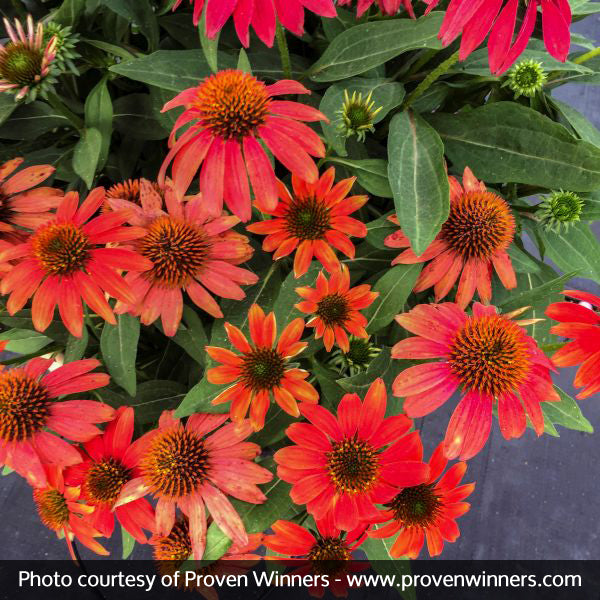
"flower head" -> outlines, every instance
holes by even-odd
[[[43,375],[54,361],[35,357],[22,367],[0,370],[0,464],[5,464],[27,479],[31,485],[41,487],[47,483],[42,463],[57,464],[62,467],[80,463],[81,459],[79,452],[56,434],[77,442],[86,442],[101,433],[94,424],[112,420],[115,411],[109,406],[92,400],[77,400],[59,401],[58,397],[69,394],[81,393],[108,385],[109,375],[90,372],[101,364],[93,359],[75,361]]]
[[[19,156],[0,165],[0,233],[12,241],[20,241],[20,230],[32,230],[43,224],[54,216],[51,211],[59,205],[63,196],[63,191],[49,187],[35,187],[54,173],[55,169],[52,165],[38,165],[25,168],[15,173],[24,160]]]
[[[386,404],[386,390],[382,379],[377,379],[370,387],[362,403],[357,394],[346,394],[340,402],[335,416],[322,406],[307,404],[301,406],[301,413],[310,423],[296,423],[287,428],[286,435],[298,445],[285,447],[274,454],[279,477],[292,484],[291,499],[297,504],[306,504],[306,509],[316,520],[330,519],[333,527],[350,532],[363,524],[369,524],[377,515],[376,505],[391,500],[396,488],[422,484],[426,479],[430,470],[422,461],[422,447],[418,431],[409,433],[413,422],[404,415],[385,418]]]
[[[264,425],[264,420],[272,397],[282,410],[295,417],[300,415],[297,401],[312,403],[318,402],[318,394],[312,385],[305,381],[309,373],[303,369],[287,367],[289,360],[304,350],[308,343],[299,341],[304,330],[304,320],[297,318],[285,327],[277,343],[277,327],[274,313],[265,316],[264,311],[255,303],[249,310],[248,318],[251,341],[248,341],[240,329],[226,322],[225,328],[231,344],[240,354],[218,347],[206,346],[205,350],[212,359],[223,364],[207,371],[208,381],[215,384],[233,384],[217,396],[211,403],[219,404],[231,401],[230,414],[232,421],[240,423],[249,411],[251,424],[255,430],[260,430]]]
[[[348,588],[346,574],[362,570],[364,567],[352,561],[353,553],[365,539],[364,532],[366,527],[360,527],[350,533],[344,533],[334,526],[330,518],[316,522],[316,531],[312,531],[305,527],[286,520],[277,520],[272,526],[273,534],[264,536],[263,545],[277,554],[288,557],[301,564],[291,573],[299,575],[326,575],[329,579],[329,588],[335,597],[346,597]],[[311,596],[322,597],[326,588],[320,582],[308,590]],[[277,560],[288,561],[277,555]]]
[[[351,98],[348,94],[348,90],[344,90],[344,102],[340,111],[341,121],[339,128],[346,137],[357,136],[358,141],[364,142],[367,132],[375,132],[374,121],[377,115],[382,110],[382,106],[374,109],[375,103],[372,99],[372,91],[363,100],[362,93],[353,92]]]
[[[149,432],[134,443],[134,448],[130,450],[136,458],[136,466],[141,474],[125,484],[115,504],[117,508],[150,493],[157,499],[155,533],[162,536],[169,535],[175,524],[177,506],[188,518],[193,558],[201,561],[206,544],[207,509],[221,530],[233,541],[243,545],[249,542],[243,522],[227,497],[228,495],[253,504],[262,504],[266,498],[256,484],[271,481],[272,473],[252,461],[260,452],[260,446],[244,441],[253,431],[248,421],[224,424],[228,415],[206,414],[195,414],[189,417],[185,426],[173,416],[173,411],[164,411],[160,418],[158,428]]]
[[[45,45],[55,38],[55,62],[61,71],[66,71],[67,69],[75,75],[79,75],[79,72],[73,62],[81,56],[75,48],[80,39],[79,34],[73,32],[71,26],[63,26],[54,21],[50,21],[44,25],[44,34],[43,41]]]
[[[552,192],[552,194],[544,199],[538,206],[537,215],[546,229],[560,233],[561,229],[567,230],[575,223],[580,221],[580,216],[585,205],[584,200],[577,194],[573,192],[560,190]]]
[[[184,203],[176,198],[171,186],[165,190],[165,202],[148,181],[142,184],[141,207],[128,200],[112,199],[108,202],[113,209],[127,210],[130,223],[145,234],[134,243],[135,250],[147,261],[143,268],[130,269],[125,279],[134,293],[133,301],[119,303],[116,308],[117,313],[127,312],[139,316],[143,324],[150,325],[160,316],[165,334],[175,336],[181,320],[183,308],[183,291],[198,306],[216,318],[224,316],[210,292],[221,297],[240,300],[246,296],[240,285],[254,284],[259,280],[255,274],[237,266],[250,258],[253,252],[247,237],[230,230],[240,221],[237,217],[228,215],[210,216],[201,194]]]
[[[312,0],[308,2],[304,0],[276,0],[266,3],[259,0],[232,0],[225,3],[221,0],[190,0],[190,4],[194,5],[193,18],[194,25],[198,25],[203,12],[206,16],[206,35],[213,40],[223,27],[229,18],[233,16],[236,32],[243,45],[248,48],[250,41],[250,34],[249,29],[251,25],[259,39],[269,47],[273,45],[277,20],[284,27],[300,37],[304,32],[304,8],[324,17],[336,17],[336,11],[333,0]],[[173,11],[181,4],[183,0],[177,0],[173,6]]]
[[[398,375],[393,385],[394,395],[405,398],[403,408],[407,415],[415,418],[429,414],[446,402],[460,386],[462,398],[454,411],[447,429],[444,450],[447,458],[469,459],[480,451],[488,438],[491,426],[493,405],[497,405],[501,433],[507,439],[520,437],[525,432],[527,415],[538,437],[544,431],[544,419],[540,402],[560,400],[553,387],[550,372],[555,367],[521,326],[533,322],[512,320],[521,310],[504,315],[497,314],[495,307],[476,303],[471,317],[453,303],[421,305],[395,318],[400,325],[417,336],[401,340],[392,348],[392,357],[399,359],[433,359],[437,360],[408,368]]]
[[[302,312],[315,315],[308,321],[307,326],[315,328],[315,339],[323,337],[326,350],[330,351],[336,341],[343,352],[349,352],[350,346],[346,331],[360,338],[368,338],[368,334],[364,328],[367,324],[367,319],[359,312],[372,304],[379,294],[371,291],[371,285],[361,285],[350,289],[350,276],[348,267],[343,264],[338,271],[333,273],[329,280],[320,271],[316,281],[316,288],[304,287],[296,288],[296,291],[304,300],[294,306]]]
[[[535,27],[538,9],[541,5],[543,31],[546,48],[553,57],[562,62],[566,60],[570,46],[570,37],[571,11],[568,0],[529,0],[518,34],[514,36],[517,20],[517,14],[521,2],[517,0],[475,0],[467,2],[463,0],[450,0],[439,35],[445,47],[462,34],[459,57],[462,61],[488,37],[489,66],[492,73],[498,75],[508,70],[525,49]],[[437,6],[440,0],[424,0],[428,5],[427,13]]]
[[[413,559],[418,558],[426,538],[429,555],[436,556],[442,553],[444,541],[453,542],[461,535],[455,520],[469,510],[470,504],[462,501],[472,493],[475,487],[474,483],[459,485],[466,472],[467,466],[465,462],[456,463],[440,478],[448,462],[444,455],[443,444],[439,444],[429,461],[430,475],[425,483],[415,486],[399,489],[395,497],[387,504],[381,515],[381,522],[387,524],[377,529],[370,529],[368,536],[380,539],[390,538],[400,532],[390,549],[390,557],[395,558],[407,557]]]
[[[25,28],[18,19],[14,19],[14,26],[4,17],[4,24],[9,40],[4,46],[0,45],[0,92],[4,91],[16,94],[15,101],[25,98],[29,101],[34,100],[39,93],[43,95],[54,82],[51,69],[55,57],[56,37],[53,37],[44,45],[44,27],[41,22],[34,26],[33,17],[28,15]]]
[[[391,264],[407,264],[431,261],[421,272],[413,290],[417,293],[434,286],[436,303],[446,296],[460,277],[456,298],[457,305],[464,307],[471,301],[476,289],[482,302],[489,303],[491,299],[491,274],[494,267],[503,285],[508,289],[516,288],[516,277],[507,250],[513,239],[515,228],[515,221],[509,206],[501,197],[487,190],[484,184],[476,179],[470,169],[466,167],[463,177],[463,188],[457,180],[450,176],[450,214],[436,238],[421,256],[417,257],[410,246],[410,242],[401,230],[389,235],[385,240],[385,245],[394,248],[406,248]],[[393,215],[388,219],[398,225],[397,217]]]
[[[593,307],[600,308],[600,297],[588,292],[573,290],[567,290],[561,293],[580,301],[580,305],[570,302],[559,302],[548,305],[545,315],[561,323],[550,328],[551,333],[564,337],[574,339],[557,351],[552,358],[553,362],[560,367],[580,366],[574,380],[575,386],[583,388],[576,398],[583,399],[589,397],[600,391],[600,327],[600,317]],[[587,303],[587,307],[581,303]]]
[[[49,529],[56,532],[58,537],[64,536],[73,561],[77,561],[72,544],[74,538],[97,554],[108,556],[108,551],[94,538],[101,537],[101,533],[95,529],[91,523],[91,517],[95,508],[80,502],[80,488],[66,485],[63,476],[62,468],[55,465],[47,465],[43,467],[45,474],[45,484],[33,488],[33,498],[41,521]]]
[[[179,198],[185,193],[197,171],[201,168],[200,185],[206,204],[216,216],[221,214],[223,202],[244,222],[251,218],[251,201],[249,180],[254,193],[256,206],[262,210],[273,210],[277,202],[277,188],[274,170],[259,141],[263,142],[275,157],[291,172],[308,181],[315,182],[318,177],[318,170],[311,156],[324,157],[325,149],[320,137],[302,121],[327,120],[317,109],[296,102],[275,100],[275,96],[286,94],[306,94],[310,91],[296,81],[284,80],[268,86],[251,75],[240,70],[224,70],[206,78],[196,87],[185,90],[164,106],[163,112],[182,105],[185,109],[175,125],[170,140],[171,148],[163,163],[158,179],[160,185],[164,184],[167,167],[173,160],[172,175],[176,192]],[[175,141],[176,130],[187,124],[192,125]]]
[[[126,200],[140,207],[151,205],[157,193],[163,201],[165,194],[165,190],[156,183],[143,178],[137,179],[129,179],[111,186],[106,192],[106,197],[105,202],[102,207],[102,212],[108,212],[112,210],[111,205],[111,200]]]
[[[357,0],[357,17],[361,17],[373,4],[376,1],[379,9],[382,14],[390,16],[396,15],[399,11],[402,4],[412,19],[416,17],[415,16],[411,0]],[[350,5],[354,0],[338,0],[338,5],[343,6]]]
[[[337,249],[350,258],[354,258],[355,248],[348,236],[365,237],[368,232],[364,223],[348,216],[364,205],[368,199],[367,195],[348,196],[356,178],[344,179],[334,186],[335,170],[332,166],[313,184],[292,175],[292,194],[282,182],[278,182],[279,202],[274,209],[266,212],[275,218],[248,225],[247,230],[255,233],[268,235],[263,242],[263,249],[270,252],[275,250],[273,258],[277,260],[295,251],[294,266],[295,277],[299,277],[306,273],[314,255],[331,274],[340,268],[340,263],[332,247]]]
[[[118,507],[112,512],[115,503],[126,483],[137,476],[134,453],[131,449],[132,445],[134,418],[133,408],[123,406],[118,409],[114,420],[110,422],[104,433],[85,443],[82,462],[66,470],[65,477],[67,484],[81,489],[81,499],[96,509],[89,519],[93,527],[107,537],[112,535],[114,528],[115,516],[124,528],[141,544],[148,541],[142,530],[153,531],[155,520],[154,511],[146,499],[142,498]]]
[[[381,353],[381,348],[372,343],[369,338],[349,336],[349,346],[346,352],[340,349],[334,351],[330,361],[332,365],[341,371],[347,370],[351,376],[367,370],[373,359]]]
[[[0,262],[13,261],[19,263],[1,280],[0,293],[10,295],[6,305],[10,314],[18,312],[33,295],[32,322],[37,331],[44,331],[52,320],[56,304],[62,320],[68,330],[76,337],[82,336],[83,316],[82,299],[94,311],[108,322],[114,324],[115,320],[113,312],[105,297],[106,293],[124,302],[133,302],[136,298],[117,270],[149,269],[150,264],[147,259],[128,249],[104,247],[107,243],[129,241],[144,234],[142,229],[122,226],[128,216],[122,212],[91,218],[104,202],[104,188],[95,188],[78,208],[77,192],[70,192],[62,199],[55,216],[38,227],[26,241],[0,253]]]
[[[515,94],[515,99],[522,95],[531,98],[542,89],[547,77],[543,68],[541,62],[530,59],[518,62],[509,72],[506,84]]]

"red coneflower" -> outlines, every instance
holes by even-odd
[[[315,328],[315,339],[323,338],[326,350],[330,351],[336,341],[343,352],[349,352],[350,346],[346,331],[355,336],[362,338],[369,338],[368,334],[364,328],[367,324],[367,320],[359,311],[369,306],[378,296],[379,292],[371,292],[371,285],[361,285],[350,289],[350,276],[348,266],[342,265],[338,271],[333,273],[329,280],[320,271],[316,281],[316,288],[304,287],[296,288],[296,291],[304,300],[294,306],[302,312],[316,315],[308,321],[307,326]]]
[[[119,407],[113,421],[109,424],[104,433],[85,443],[84,447],[85,453],[82,462],[66,470],[65,479],[67,485],[81,487],[81,499],[87,504],[96,508],[90,518],[90,524],[107,538],[113,534],[115,516],[124,528],[141,544],[148,541],[142,530],[154,531],[155,514],[148,501],[142,498],[118,507],[112,512],[114,504],[126,483],[138,475],[134,464],[135,454],[132,450],[132,442],[134,422],[134,412],[132,407]]]
[[[89,391],[108,385],[109,375],[90,372],[101,364],[93,359],[76,361],[62,366],[44,375],[53,361],[48,359],[34,358],[21,368],[0,369],[0,464],[5,464],[27,479],[32,486],[42,487],[46,485],[46,478],[41,463],[57,464],[63,467],[82,462],[78,451],[63,439],[49,432],[49,430],[76,442],[88,441],[101,432],[93,424],[112,420],[115,411],[104,403],[88,400],[58,401],[59,396]]]
[[[465,462],[456,463],[439,479],[447,464],[442,443],[436,448],[429,462],[430,472],[429,479],[421,485],[402,488],[386,506],[386,510],[381,512],[381,523],[391,521],[378,529],[370,529],[368,536],[380,539],[389,538],[400,532],[389,551],[391,558],[406,557],[417,560],[426,538],[429,553],[432,557],[441,554],[445,541],[454,542],[461,535],[455,520],[469,511],[470,504],[462,501],[472,493],[475,487],[474,483],[459,485],[466,472],[467,466]]]
[[[398,13],[402,4],[412,19],[416,17],[412,4],[412,0],[357,0],[357,17],[359,18],[376,2],[382,14],[392,16]],[[346,6],[352,4],[353,0],[338,0],[338,6]]]
[[[34,25],[32,16],[28,15],[26,21],[26,30],[18,19],[14,19],[14,27],[7,18],[2,19],[9,39],[5,45],[0,44],[0,92],[16,93],[15,100],[19,101],[29,95],[29,100],[33,100],[39,91],[44,91],[44,85],[48,83],[51,66],[56,57],[57,38],[53,36],[44,47],[43,41],[44,37],[44,28],[41,22]]]
[[[253,252],[247,237],[229,230],[240,222],[237,217],[223,214],[217,217],[210,215],[201,194],[184,203],[178,199],[170,186],[165,189],[165,209],[160,195],[147,184],[141,207],[122,199],[113,199],[108,202],[115,209],[128,209],[130,224],[143,229],[145,235],[136,241],[135,248],[149,265],[138,269],[131,269],[124,279],[133,291],[134,300],[127,303],[121,301],[114,310],[118,313],[129,312],[140,317],[142,324],[150,325],[160,316],[166,336],[175,336],[181,320],[183,308],[183,291],[198,306],[214,317],[223,317],[221,309],[209,292],[225,298],[240,300],[246,296],[240,285],[255,284],[259,279],[254,273],[236,266],[248,260]]]
[[[315,108],[296,102],[272,99],[283,94],[309,94],[309,90],[296,81],[283,80],[268,86],[251,75],[239,70],[224,70],[205,78],[199,86],[185,90],[164,106],[163,111],[182,106],[186,108],[174,126],[170,139],[171,148],[163,163],[158,179],[160,185],[164,184],[167,167],[173,160],[172,175],[177,194],[180,198],[187,190],[194,176],[201,166],[200,185],[205,202],[215,215],[221,215],[224,200],[229,209],[244,222],[251,218],[251,201],[249,179],[254,193],[256,205],[262,211],[274,209],[277,203],[277,189],[274,169],[258,140],[263,142],[272,153],[288,170],[309,181],[317,181],[318,170],[310,155],[324,157],[325,149],[320,137],[302,121],[328,120],[325,116]],[[192,125],[175,141],[176,130],[187,124]]]
[[[249,47],[249,28],[251,24],[259,39],[270,48],[273,44],[277,20],[284,27],[300,37],[304,32],[304,8],[323,17],[336,17],[336,11],[333,0],[270,0],[266,2],[261,0],[189,0],[194,7],[193,18],[194,25],[198,25],[204,10],[206,15],[206,34],[212,40],[223,27],[229,18],[233,16],[235,28],[239,39],[245,47]],[[182,0],[176,0],[173,11],[181,4]]]
[[[600,317],[597,312],[590,308],[569,302],[559,302],[548,305],[545,315],[561,323],[550,328],[550,332],[557,335],[574,339],[557,351],[552,358],[554,363],[560,367],[566,367],[580,365],[574,380],[575,386],[584,388],[577,396],[578,399],[584,399],[600,391],[600,327]],[[588,292],[573,290],[567,290],[561,293],[600,308],[600,297]]]
[[[56,208],[62,200],[63,191],[49,187],[35,187],[49,177],[56,169],[50,165],[38,165],[25,168],[13,175],[17,168],[23,163],[24,159],[19,157],[3,163],[0,167],[0,232],[5,238],[7,234],[17,234],[21,228],[30,230],[38,227],[54,216],[51,210]],[[18,236],[10,235],[9,239],[19,241]]]
[[[366,224],[348,216],[363,206],[369,198],[363,195],[347,196],[355,181],[354,177],[340,181],[334,186],[335,170],[332,166],[314,184],[304,181],[298,177],[292,176],[293,195],[282,182],[278,181],[279,202],[272,210],[263,210],[276,218],[247,225],[248,231],[267,236],[263,242],[263,250],[270,252],[275,251],[272,259],[277,260],[295,251],[294,270],[296,278],[307,272],[314,255],[331,274],[340,267],[340,263],[332,247],[337,249],[350,258],[354,258],[355,248],[348,236],[365,237],[367,233]]]
[[[141,228],[122,227],[128,216],[121,212],[91,218],[104,202],[104,188],[95,188],[78,208],[79,195],[71,191],[62,198],[55,217],[36,229],[26,242],[0,253],[0,262],[17,261],[16,266],[1,280],[0,289],[2,294],[10,294],[6,307],[11,315],[19,311],[32,295],[32,321],[36,330],[43,331],[50,325],[56,304],[63,322],[70,333],[77,337],[82,335],[83,314],[82,299],[95,312],[112,325],[116,322],[112,310],[105,297],[105,292],[121,301],[132,302],[136,299],[129,287],[118,273],[120,269],[144,270],[151,266],[148,260],[128,249],[103,247],[110,242],[126,242],[145,234]]]
[[[284,520],[278,520],[271,526],[274,534],[265,536],[263,542],[264,546],[273,551],[302,563],[299,567],[293,570],[292,575],[327,575],[329,579],[329,587],[324,587],[321,579],[308,589],[310,596],[322,598],[326,588],[336,597],[346,597],[348,588],[346,574],[363,570],[365,566],[352,561],[353,553],[365,539],[365,527],[360,527],[353,531],[343,534],[333,523],[331,519],[317,520],[315,534],[303,526]],[[270,556],[266,558],[289,561],[277,556]]]
[[[90,516],[93,512],[94,508],[78,501],[80,497],[80,488],[65,485],[63,477],[62,468],[55,465],[44,465],[46,483],[42,486],[33,488],[33,497],[42,523],[49,529],[56,532],[58,537],[65,537],[72,560],[77,561],[72,544],[74,538],[97,554],[107,556],[109,552],[98,542],[94,538],[101,537],[101,533],[93,528],[90,522]]]
[[[389,235],[385,240],[385,245],[392,248],[407,248],[392,261],[392,265],[418,263],[431,261],[420,274],[414,288],[416,293],[434,286],[436,303],[446,296],[460,277],[455,302],[463,308],[471,301],[476,289],[482,303],[489,303],[492,295],[491,286],[492,264],[505,288],[510,289],[516,287],[516,278],[507,249],[514,238],[515,222],[510,207],[500,196],[486,190],[485,184],[477,180],[467,166],[463,176],[464,189],[454,177],[449,177],[450,187],[450,214],[435,239],[422,255],[417,257],[410,246],[410,241],[401,230]],[[393,214],[389,220],[398,225],[398,218]]]
[[[164,189],[159,186],[157,182],[152,182],[144,178],[137,179],[129,179],[111,186],[106,192],[106,196],[105,201],[102,207],[102,212],[108,212],[112,210],[110,202],[113,200],[126,200],[138,206],[151,204],[155,194],[159,195],[162,201],[165,195]],[[146,198],[151,195],[151,199]],[[146,201],[141,200],[145,197]]]
[[[243,522],[227,497],[229,495],[249,503],[262,504],[267,498],[256,485],[272,480],[272,473],[252,461],[260,452],[260,446],[244,441],[253,431],[248,421],[224,424],[228,415],[206,414],[195,414],[189,417],[185,427],[173,415],[173,411],[164,411],[160,417],[158,429],[152,430],[135,442],[131,452],[141,475],[125,484],[114,506],[119,507],[151,493],[157,499],[155,533],[167,536],[174,526],[177,506],[189,519],[189,527],[194,559],[201,560],[205,549],[207,522],[205,506],[221,530],[233,541],[243,545],[249,542]]]
[[[488,44],[489,63],[491,72],[498,75],[508,70],[525,49],[535,27],[538,9],[541,5],[544,42],[549,53],[558,60],[565,62],[570,48],[570,36],[571,10],[568,0],[529,0],[519,31],[515,39],[514,37],[520,0],[450,0],[439,35],[445,47],[462,34],[459,58],[463,60],[482,43],[489,33]],[[439,0],[423,0],[429,5],[427,12],[437,6]]]
[[[287,367],[289,360],[304,350],[308,344],[300,341],[305,325],[302,319],[296,319],[286,326],[276,345],[277,329],[274,312],[266,316],[264,312],[256,303],[249,310],[248,319],[251,344],[240,329],[226,322],[225,327],[229,339],[232,345],[241,355],[220,347],[206,346],[205,350],[212,359],[223,364],[207,371],[207,381],[216,384],[234,384],[217,396],[211,403],[219,404],[231,401],[230,416],[233,422],[241,422],[249,411],[252,427],[256,430],[263,429],[265,416],[270,404],[270,396],[287,413],[298,418],[300,414],[297,401],[312,403],[318,402],[318,394],[314,387],[304,380],[310,375],[306,370]]]
[[[513,321],[524,309],[503,315],[497,315],[495,306],[485,306],[476,302],[473,307],[473,315],[469,316],[454,303],[419,305],[408,312],[397,316],[396,321],[403,327],[417,336],[401,340],[392,348],[392,357],[399,359],[440,359],[435,362],[421,364],[408,368],[398,375],[393,385],[394,396],[405,397],[403,409],[409,417],[421,417],[441,407],[461,385],[463,395],[450,420],[445,439],[445,453],[447,458],[469,459],[479,452],[488,438],[491,426],[493,406],[496,402],[501,433],[507,439],[519,437],[524,433],[528,416],[538,436],[544,431],[544,417],[540,406],[540,402],[561,400],[552,385],[550,370],[556,370],[550,361],[521,326],[536,320]]]
[[[378,514],[375,505],[391,501],[398,487],[419,485],[428,478],[429,467],[422,462],[422,446],[418,431],[409,433],[413,422],[404,415],[384,418],[386,407],[386,390],[382,379],[377,379],[370,387],[362,403],[357,394],[345,394],[337,408],[337,417],[320,405],[301,404],[300,412],[310,423],[296,423],[287,428],[286,435],[298,445],[285,447],[275,453],[279,477],[293,485],[290,496],[296,504],[306,504],[307,511],[317,520],[330,518],[334,527],[350,532],[360,525],[370,523]]]

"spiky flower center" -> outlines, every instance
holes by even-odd
[[[88,259],[90,246],[88,238],[80,228],[71,223],[60,223],[43,226],[32,235],[31,242],[34,254],[40,262],[42,267],[49,275],[69,275],[85,267]]]
[[[241,139],[254,133],[258,127],[264,124],[269,113],[270,99],[265,85],[250,74],[235,70],[223,70],[207,78],[196,90],[196,96],[192,103],[194,111],[204,128],[209,129],[213,134],[225,139]]]
[[[334,485],[338,491],[353,494],[364,493],[370,490],[376,481],[379,474],[379,458],[377,453],[370,443],[355,437],[347,438],[333,444],[331,451],[327,453],[327,465],[329,474]]]
[[[515,92],[517,96],[522,95],[529,97],[533,97],[537,92],[541,90],[546,80],[546,75],[541,63],[533,60],[525,60],[516,64],[510,72],[508,78],[509,87]]]
[[[496,397],[504,393],[514,391],[526,378],[531,367],[530,355],[525,335],[517,324],[499,315],[490,315],[470,318],[458,332],[452,342],[449,363],[453,372],[461,381],[464,387],[470,391],[476,391]]]
[[[197,490],[205,480],[210,468],[210,454],[202,438],[193,432],[188,431],[181,428],[174,428],[159,433],[152,442],[141,461],[140,465],[143,479],[153,492],[161,496],[172,498],[180,498],[188,495]]]
[[[209,237],[203,229],[190,223],[167,216],[160,216],[149,226],[147,234],[139,241],[138,246],[140,254],[152,261],[154,266],[146,275],[154,282],[169,288],[183,287],[191,281],[206,265],[211,245]]]
[[[37,82],[41,77],[43,57],[43,49],[36,49],[25,43],[20,42],[16,43],[9,43],[0,54],[0,76],[11,84],[15,84],[19,86],[29,86]]]
[[[243,357],[242,370],[242,374],[241,378],[246,387],[250,388],[255,391],[267,390],[271,390],[279,384],[285,373],[285,359],[276,349],[260,347],[254,349]]]
[[[324,238],[327,231],[331,230],[330,219],[330,210],[323,201],[313,197],[307,198],[294,198],[290,204],[286,212],[285,218],[287,222],[287,229],[290,234],[302,241],[307,240],[319,240]]]
[[[465,192],[451,205],[449,217],[442,227],[440,234],[450,247],[465,258],[476,257],[482,259],[488,259],[497,252],[504,250],[511,244],[514,234],[515,222],[509,206],[501,197],[490,192],[477,192]]]
[[[177,520],[169,535],[159,538],[154,546],[154,559],[162,561],[172,561],[176,563],[182,563],[187,560],[192,553],[191,541],[189,531],[189,523],[187,518]]]
[[[316,543],[312,548],[308,556],[312,563],[312,568],[315,573],[320,574],[327,574],[334,575],[345,571],[348,562],[351,558],[351,553],[344,542],[341,538],[319,537]]]
[[[69,521],[69,509],[65,498],[57,489],[34,489],[33,496],[41,521],[47,527],[52,530],[57,531],[63,528]]]
[[[140,179],[129,179],[112,186],[106,191],[106,199],[123,199],[141,206]],[[165,197],[162,188],[155,182],[151,182],[152,187],[161,197]],[[110,212],[111,210],[109,203],[105,202],[102,208],[102,212]]]
[[[437,495],[433,484],[421,484],[416,486],[405,488],[394,498],[388,506],[393,511],[395,519],[400,521],[407,526],[416,526],[427,528],[435,523],[441,511],[442,505],[441,497]]]
[[[354,337],[351,337],[349,341],[349,350],[346,354],[346,359],[350,365],[351,364],[362,367],[367,367],[374,356],[375,356],[379,353],[379,349],[375,348],[371,342],[366,339]]]
[[[86,496],[92,504],[101,505],[112,506],[118,497],[123,487],[131,478],[131,470],[126,467],[119,461],[113,458],[107,458],[92,464],[87,473],[83,486],[83,490]]]
[[[42,430],[50,413],[50,407],[51,401],[44,386],[33,378],[22,371],[16,370],[6,371],[0,374],[0,438],[3,442],[22,441],[30,438],[36,433]]]
[[[370,131],[374,131],[374,121],[377,115],[382,110],[382,106],[374,110],[375,103],[372,100],[372,91],[364,99],[362,93],[353,92],[351,98],[348,94],[347,89],[344,92],[344,102],[340,111],[342,122],[340,126],[341,131],[348,137],[353,135],[357,135],[359,141],[364,141],[366,132]]]
[[[321,318],[325,325],[331,327],[344,325],[348,318],[350,309],[346,296],[342,294],[337,293],[324,296],[317,304],[317,309],[316,314]]]

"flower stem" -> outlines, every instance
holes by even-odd
[[[402,107],[403,110],[407,110],[417,99],[421,97],[430,86],[440,77],[444,74],[458,61],[459,53],[457,51],[428,74],[426,78],[411,92],[405,100]]]
[[[276,31],[276,37],[282,65],[283,74],[285,79],[292,79],[292,74],[291,61],[288,47],[284,29],[279,22],[277,22]]]
[[[595,57],[599,55],[600,55],[600,47],[598,47],[588,52],[576,58],[571,61],[577,64],[582,64]]]
[[[56,94],[51,92],[52,93],[48,93],[46,97],[49,104],[60,114],[69,120],[74,127],[79,130],[83,129],[84,125],[83,120],[69,109],[64,103]]]

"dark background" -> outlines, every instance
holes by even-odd
[[[465,481],[477,481],[476,490],[470,498],[473,509],[459,520],[462,535],[455,544],[446,544],[442,559],[600,559],[600,526],[598,497],[600,489],[600,399],[597,395],[581,402],[581,409],[598,433],[594,435],[559,428],[560,439],[545,435],[538,439],[529,428],[521,439],[508,442],[503,439],[495,422],[488,442],[483,451],[470,461]],[[68,554],[65,542],[60,540],[39,522],[29,486],[16,474],[0,478],[0,559],[67,559]],[[600,88],[591,85],[563,86],[555,95],[579,110],[600,128]],[[423,421],[422,428],[426,457],[443,437],[454,403],[450,402]],[[593,40],[600,41],[600,16],[594,15],[574,25],[573,30]],[[575,369],[561,370],[556,382],[568,392],[575,393],[571,383]],[[118,526],[112,539],[106,543],[114,558],[120,558],[120,536]],[[570,285],[599,294],[599,285],[586,280],[576,280]],[[148,548],[137,546],[132,557],[137,558],[147,557]],[[83,547],[81,557],[96,557]],[[596,232],[600,235],[600,227],[596,222]]]

